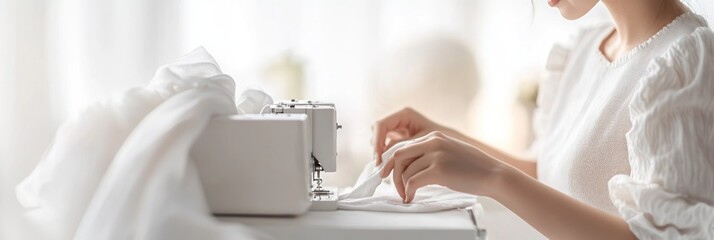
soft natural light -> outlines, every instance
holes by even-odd
[[[128,89],[146,86],[160,68],[203,46],[208,51],[200,61],[214,67],[207,55],[213,56],[223,72],[235,79],[237,95],[249,88],[263,89],[276,100],[293,99],[316,100],[335,103],[339,123],[343,126],[337,137],[337,173],[330,173],[324,178],[328,186],[352,186],[366,163],[373,160],[372,125],[378,120],[405,107],[412,107],[436,122],[455,129],[513,155],[526,154],[533,140],[532,117],[540,81],[549,75],[544,68],[552,47],[559,43],[567,44],[581,28],[612,20],[601,1],[586,15],[576,21],[567,20],[544,0],[250,0],[121,0],[115,1],[69,0],[0,0],[0,215],[21,215],[25,210],[17,200],[16,187],[48,153],[60,126],[93,105],[119,99]],[[681,0],[710,22],[714,22],[714,0]],[[126,116],[118,110],[105,113],[110,116],[95,121],[123,127]],[[120,138],[116,132],[96,133],[98,139]],[[30,227],[6,234],[12,239],[22,232],[34,233]],[[91,155],[94,146],[79,146],[77,151]],[[146,100],[126,108],[142,108]],[[92,139],[78,133],[77,139]],[[3,227],[8,220],[0,216]],[[9,226],[23,226],[11,221]],[[2,229],[0,238],[7,236]]]
[[[493,3],[482,1],[358,1],[336,2],[312,1],[185,1],[182,11],[185,16],[182,49],[186,51],[201,45],[212,51],[225,72],[233,76],[240,87],[257,87],[267,90],[279,98],[303,98],[327,100],[337,103],[341,120],[346,128],[341,134],[341,166],[346,166],[348,173],[340,172],[349,180],[363,162],[369,160],[369,127],[372,121],[402,106],[413,106],[416,102],[403,97],[401,102],[385,102],[385,95],[398,94],[400,84],[409,84],[409,80],[382,77],[390,61],[404,61],[393,57],[403,49],[425,39],[437,37],[451,38],[466,44],[466,51],[471,51],[476,61],[478,89],[476,100],[446,107],[463,108],[464,115],[446,117],[445,124],[459,127],[499,147],[512,151],[523,151],[529,143],[528,112],[517,104],[518,88],[524,81],[537,81],[523,78],[540,75],[550,47],[557,41],[564,41],[580,26],[602,21],[606,18],[601,6],[582,21],[576,24],[564,20],[552,9],[539,2],[534,5],[515,1]],[[411,92],[414,98],[427,97],[438,103],[450,92]]]
[[[302,98],[334,102],[338,105],[340,122],[344,125],[339,138],[340,175],[331,180],[340,185],[349,185],[364,163],[373,159],[370,152],[371,124],[377,119],[404,106],[412,106],[446,125],[462,130],[500,148],[517,153],[525,150],[531,140],[529,110],[518,102],[520,85],[538,80],[549,50],[555,42],[565,41],[578,27],[607,19],[601,6],[577,23],[563,20],[556,11],[537,1],[534,5],[515,0],[495,2],[462,0],[328,1],[309,0],[295,1],[273,0],[268,1],[186,0],[171,4],[153,3],[100,4],[70,0],[48,5],[47,30],[49,67],[53,85],[51,115],[54,126],[91,103],[110,97],[126,89],[144,85],[157,67],[202,45],[216,58],[223,71],[235,79],[238,89],[255,88],[266,90],[277,99]],[[442,69],[439,64],[448,59],[461,59],[462,68]],[[458,49],[465,54],[460,58],[446,49]],[[160,23],[171,28],[159,28]]]

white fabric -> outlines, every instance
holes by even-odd
[[[368,162],[352,189],[347,190],[340,194],[338,204],[338,209],[373,211],[398,212],[431,212],[475,206],[477,202],[475,196],[454,191],[442,186],[436,185],[430,185],[423,187],[418,190],[412,203],[403,203],[394,186],[390,181],[391,177],[383,179],[379,176],[380,172],[396,150],[411,143],[411,141],[405,141],[396,144],[392,147],[383,153],[382,157],[385,161],[377,167],[373,162]]]
[[[259,114],[263,112],[267,107],[273,103],[272,97],[264,91],[256,89],[245,89],[241,94],[236,101],[236,105],[239,113],[244,114]]]
[[[714,122],[714,35],[702,17],[686,12],[650,39],[623,57],[609,63],[599,50],[600,43],[614,29],[610,24],[597,26],[584,31],[574,40],[577,44],[571,47],[558,47],[552,53],[548,68],[553,71],[551,78],[541,83],[541,89],[534,121],[539,179],[552,187],[599,208],[621,215],[640,239],[714,239]]]
[[[215,221],[209,212],[195,167],[188,154],[189,148],[212,116],[237,113],[234,100],[235,83],[231,77],[222,73],[215,61],[202,47],[175,62],[161,67],[147,87],[129,90],[121,97],[89,107],[76,118],[70,120],[61,127],[45,157],[31,174],[16,189],[18,201],[27,209],[26,216],[36,222],[38,231],[46,231],[49,239],[254,239],[256,234],[239,226],[224,226]]]

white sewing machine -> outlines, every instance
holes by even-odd
[[[418,240],[439,238],[452,239],[485,239],[485,231],[477,226],[476,215],[470,208],[430,213],[399,213],[337,210],[337,189],[323,187],[321,172],[337,172],[336,152],[337,130],[341,128],[337,122],[335,105],[327,103],[292,100],[269,105],[259,111],[261,104],[250,103],[253,112],[267,112],[263,114],[246,114],[214,117],[190,151],[197,167],[210,210],[224,223],[245,225],[280,239],[381,239],[386,238]]]
[[[310,210],[337,210],[337,188],[327,188],[322,185],[321,172],[336,172],[337,130],[342,127],[337,123],[335,104],[307,101],[291,100],[266,106],[269,113],[222,116],[212,119],[191,150],[191,155],[196,163],[210,209],[215,214],[256,215],[300,215]]]

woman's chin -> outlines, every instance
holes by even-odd
[[[560,5],[556,6],[560,13],[562,17],[563,17],[568,20],[576,20],[584,16],[587,12],[577,11],[577,10],[570,7],[565,4],[558,4]]]
[[[570,20],[574,20],[578,19],[582,17],[595,7],[594,6],[600,1],[598,0],[582,0],[578,1],[556,0],[549,0],[549,4],[554,7],[558,9],[561,15],[566,19]]]
[[[561,10],[560,12],[562,17],[563,17],[568,20],[576,20],[582,17],[584,15],[580,14],[574,14],[570,12],[563,11]]]

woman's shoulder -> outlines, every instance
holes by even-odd
[[[668,29],[669,36],[664,47],[660,53],[650,61],[649,68],[653,68],[648,72],[661,73],[676,71],[682,73],[691,73],[711,70],[714,58],[714,33],[708,26],[705,20],[700,16],[692,13],[681,15],[676,21],[681,24],[676,25],[676,29]],[[682,75],[680,80],[695,80],[694,76],[686,76]],[[671,23],[669,27],[674,28]],[[714,77],[712,76],[701,76],[704,77]]]
[[[711,60],[714,55],[714,32],[707,26],[695,27],[690,33],[681,35],[659,58],[663,60],[682,59],[693,61]]]
[[[698,27],[688,34],[682,36],[657,57],[653,58],[648,65],[646,73],[640,81],[640,87],[636,92],[631,106],[635,112],[658,105],[663,101],[698,102],[714,102],[714,96],[710,93],[714,92],[714,33],[709,27]],[[710,104],[706,106],[714,106]]]
[[[659,34],[663,32],[668,33],[670,36],[666,42],[671,44],[661,57],[686,57],[692,55],[702,57],[711,57],[714,44],[714,33],[708,25],[707,21],[701,16],[691,12],[688,12],[678,17],[669,25],[664,28],[668,31],[662,30]]]
[[[688,34],[682,36],[670,46],[659,56],[652,59],[648,67],[650,75],[664,75],[669,76],[678,80],[682,83],[691,82],[698,80],[712,80],[714,77],[714,33],[709,27],[698,27]],[[659,80],[666,80],[660,77]]]

